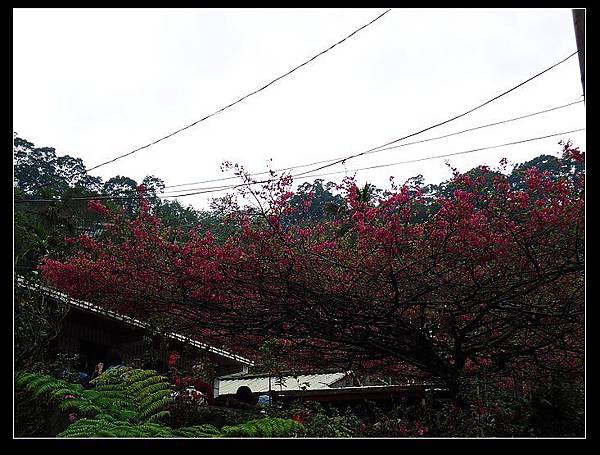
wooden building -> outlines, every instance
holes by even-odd
[[[171,352],[176,351],[181,355],[176,366],[186,369],[200,361],[210,365],[212,372],[205,380],[215,384],[215,397],[218,393],[218,382],[214,382],[216,377],[236,373],[247,373],[249,367],[253,365],[252,361],[229,351],[213,346],[174,332],[160,333],[155,331],[145,322],[98,306],[91,303],[71,298],[67,295],[45,286],[28,282],[18,276],[15,284],[40,292],[47,298],[69,304],[69,311],[63,322],[59,335],[52,342],[50,348],[53,353],[68,353],[79,354],[86,364],[83,368],[90,374],[98,362],[103,362],[106,367],[116,364],[121,364],[154,369],[161,373],[167,371],[168,359]]]

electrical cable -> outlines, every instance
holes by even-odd
[[[373,150],[365,155],[416,144],[428,142],[462,134],[472,131],[485,128],[499,125],[531,117],[545,113],[565,108],[577,104],[583,103],[583,100],[578,100],[570,103],[546,109],[532,113],[500,121],[479,126],[440,136],[379,149]],[[173,185],[168,185],[163,188],[167,189],[206,183],[211,183],[229,180],[238,179],[238,176],[225,177]],[[342,157],[329,158],[330,159],[276,169],[272,172],[281,172],[335,161],[344,158]],[[269,171],[249,173],[250,176],[256,176],[269,174]]]
[[[559,136],[576,132],[584,131],[585,128],[578,129],[531,138],[490,146],[463,151],[439,155],[371,166],[349,170],[349,172],[356,172],[362,170],[367,170],[417,162],[440,158],[460,155],[507,146],[510,146],[533,141]],[[210,188],[206,188],[188,193],[163,195],[157,195],[157,197],[168,198],[184,197],[202,194],[206,194],[248,186],[273,182],[274,179],[265,180]],[[15,201],[15,203],[54,202],[68,200],[120,200],[137,199],[139,196],[99,196],[95,197],[81,197],[25,200]],[[303,174],[291,175],[292,178],[303,177],[303,179],[337,174],[347,172],[345,171],[336,171],[328,173],[305,175]]]
[[[87,170],[88,172],[123,158],[165,140],[210,118],[218,114],[267,88],[271,85],[296,71],[334,48],[381,18],[392,9],[388,9],[374,19],[354,31],[328,48],[320,52],[306,61],[300,64],[261,87],[243,96],[237,100],[196,121],[177,130],[150,143],[94,166]]]

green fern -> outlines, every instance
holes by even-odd
[[[129,422],[107,419],[102,416],[102,418],[86,419],[81,419],[72,424],[64,431],[58,437],[77,438],[108,437],[135,438],[139,437],[172,438],[176,437],[191,438],[244,437],[292,437],[303,431],[303,426],[293,420],[274,418],[267,418],[251,421],[241,425],[224,427],[222,431],[211,425],[207,424],[175,429],[155,423],[147,422],[143,424],[133,424]]]
[[[294,420],[278,418],[265,418],[261,419],[253,420],[234,426],[226,426],[222,428],[222,434],[227,437],[292,437],[304,431],[304,426]]]
[[[96,386],[92,389],[84,389],[80,384],[72,384],[48,375],[18,371],[15,378],[15,387],[28,390],[36,396],[46,396],[57,401],[60,409],[67,411],[75,411],[83,417],[73,423],[57,436],[73,438],[108,437],[150,437],[171,438],[175,437],[198,438],[233,437],[293,437],[304,431],[304,426],[292,420],[276,418],[267,418],[254,420],[235,426],[225,426],[220,432],[216,427],[206,424],[175,429],[159,424],[170,414],[166,407],[173,401],[173,391],[166,378],[150,370],[141,370],[128,367],[119,367],[110,369],[91,382]]]
[[[204,424],[202,425],[198,425],[187,427],[183,427],[172,431],[177,436],[189,437],[193,438],[220,437],[221,433],[217,428],[212,425],[208,424]]]
[[[117,421],[113,421],[102,419],[81,419],[71,425],[64,431],[57,436],[62,437],[72,437],[77,438],[88,437],[141,437],[148,436],[139,426],[133,425],[127,422]]]
[[[146,422],[158,422],[168,417],[169,413],[166,409],[173,400],[173,391],[165,377],[158,375],[153,370],[141,370],[128,367],[118,367],[110,369],[92,381],[95,389],[84,389],[80,384],[72,384],[48,375],[24,372],[18,372],[15,379],[15,387],[24,388],[30,391],[36,396],[47,396],[59,402],[59,408],[68,411],[75,411],[87,417],[93,417],[99,415],[109,415],[118,420],[138,424],[142,424]]]
[[[221,433],[204,432],[198,429],[193,429],[190,427],[185,427],[187,428],[182,428],[174,430],[173,429],[173,433],[175,437],[186,438],[217,438],[222,437]]]
[[[55,392],[57,396],[62,393],[62,396],[69,395],[78,395],[84,388],[78,384],[73,384],[49,375],[33,373],[18,372],[15,378],[15,386],[21,388],[27,388],[36,396],[41,396],[49,393],[50,392]]]
[[[140,380],[133,383],[129,388],[130,392],[135,393],[153,385],[158,384],[164,383],[164,378],[158,375],[154,375],[144,379]]]

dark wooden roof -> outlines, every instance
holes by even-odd
[[[149,324],[137,319],[106,309],[85,301],[74,299],[67,295],[49,287],[28,281],[24,277],[16,276],[16,285],[31,289],[35,289],[39,290],[50,297],[68,304],[75,308],[111,319],[134,327],[148,330],[152,330]],[[248,359],[220,348],[209,345],[175,332],[171,332],[164,335],[169,338],[177,340],[202,350],[206,350],[216,355],[230,359],[245,365],[251,366],[255,363]]]

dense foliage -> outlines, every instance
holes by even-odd
[[[14,263],[18,273],[27,274],[36,268],[40,259],[48,253],[58,257],[69,250],[65,238],[84,234],[94,237],[100,237],[106,226],[103,218],[97,213],[86,210],[87,202],[85,198],[94,197],[106,198],[105,204],[113,210],[121,210],[125,216],[134,217],[139,213],[139,203],[136,189],[143,184],[148,201],[166,224],[188,229],[209,218],[214,226],[218,224],[218,214],[198,211],[189,206],[185,207],[177,201],[161,201],[157,196],[164,191],[164,182],[155,176],[146,176],[140,184],[127,176],[115,176],[103,182],[101,178],[88,175],[83,160],[66,155],[60,157],[53,147],[36,147],[33,143],[15,136],[13,153],[14,161],[14,197],[15,203],[14,226],[15,240]]]
[[[140,370],[127,367],[113,367],[94,380],[95,387],[86,390],[81,384],[76,384],[48,375],[36,373],[19,372],[16,377],[15,383],[17,387],[25,388],[29,390],[36,396],[48,395],[59,402],[60,409],[74,413],[78,416],[93,417],[100,419],[109,419],[129,422],[133,424],[141,424],[147,422],[159,421],[168,415],[166,408],[173,399],[170,384],[161,376],[150,370]]]
[[[308,432],[338,435],[384,434],[387,430],[398,435],[579,435],[583,427],[585,183],[584,154],[570,144],[564,144],[562,158],[542,155],[507,172],[505,160],[494,170],[482,165],[438,185],[424,186],[420,176],[384,191],[367,184],[360,188],[351,177],[336,185],[318,180],[292,191],[292,179],[287,174],[261,185],[241,186],[237,194],[214,200],[209,211],[201,212],[156,198],[164,184],[152,176],[139,188],[130,178],[118,176],[106,182],[70,178],[66,169],[79,169],[82,164],[53,158],[54,149],[40,150],[23,141],[15,141],[16,157],[22,165],[15,174],[17,200],[41,195],[97,194],[140,195],[115,203],[100,199],[86,203],[73,200],[18,206],[15,215],[15,262],[28,268],[44,257],[39,268],[48,283],[71,295],[145,319],[161,318],[180,331],[260,360],[262,368],[277,378],[284,362],[287,369],[323,367],[394,376],[398,380],[417,377],[435,379],[452,393],[454,400],[415,412],[420,420],[385,416],[362,431],[352,416],[314,416]],[[35,172],[28,169],[41,153],[48,163]],[[234,171],[249,184],[255,181],[237,165]],[[86,221],[102,227],[100,234],[82,228]],[[49,176],[64,181],[61,185],[48,184]],[[40,191],[35,189],[40,182],[49,185]]]
[[[33,289],[22,286],[16,286],[14,292],[14,364],[16,368],[31,368],[36,364],[42,363],[48,360],[46,356],[50,342],[58,336],[62,326],[62,322],[68,311],[68,306],[62,303],[49,301],[39,292]]]
[[[116,367],[108,370],[93,381],[95,387],[85,390],[81,385],[68,382],[49,375],[27,372],[17,372],[15,386],[20,393],[29,392],[33,398],[41,399],[46,398],[57,403],[60,409],[69,412],[70,425],[57,436],[62,437],[177,437],[209,438],[216,437],[291,437],[303,431],[303,426],[292,420],[277,418],[257,419],[236,425],[226,425],[220,430],[209,424],[196,425],[174,428],[166,426],[166,419],[169,415],[168,406],[173,400],[174,390],[165,378],[149,370],[142,370],[125,367]]]
[[[160,312],[183,324],[194,325],[199,335],[217,340],[225,334],[251,347],[267,336],[278,338],[298,360],[343,364],[346,369],[392,366],[398,373],[427,375],[439,378],[454,391],[459,392],[462,378],[472,376],[484,367],[500,381],[542,378],[551,370],[576,375],[583,369],[584,172],[574,165],[583,159],[579,150],[566,146],[561,167],[568,170],[558,176],[534,168],[509,176],[480,167],[476,178],[456,173],[450,185],[456,189],[450,194],[441,191],[428,201],[417,187],[397,186],[377,200],[365,198],[350,178],[344,182],[345,206],[333,219],[316,222],[300,217],[312,204],[308,194],[300,207],[290,205],[289,177],[268,183],[258,190],[245,188],[246,195],[254,198],[257,216],[249,218],[247,210],[239,210],[229,218],[241,228],[224,242],[217,242],[212,234],[191,231],[186,242],[172,242],[171,230],[156,217],[143,197],[140,216],[133,221],[115,213],[107,213],[111,223],[110,236],[102,241],[80,236],[80,250],[65,261],[46,259],[42,268],[45,277],[54,285],[75,296],[89,299],[104,305],[117,305],[121,311],[146,315]],[[428,205],[429,216],[422,220],[422,205]],[[294,224],[282,222],[293,214],[298,218]],[[100,203],[92,203],[91,209],[104,212]]]

